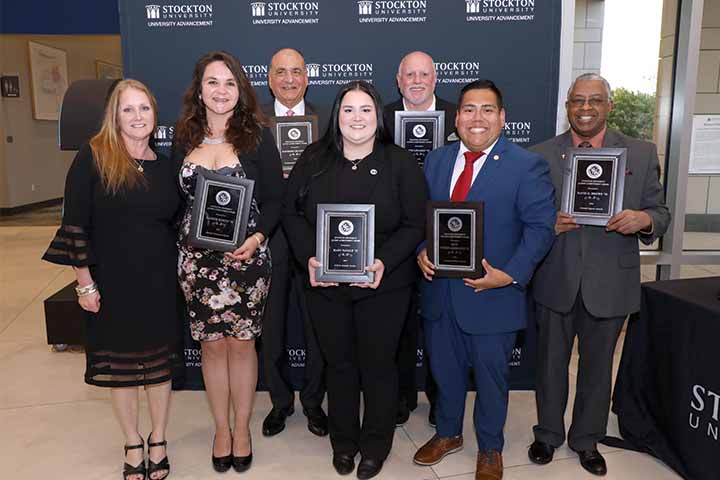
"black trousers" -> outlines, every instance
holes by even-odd
[[[398,343],[410,300],[411,288],[406,287],[357,300],[352,299],[348,290],[339,292],[331,299],[314,289],[306,290],[309,310],[327,366],[326,373],[328,400],[329,434],[334,452],[353,455],[359,451],[365,458],[384,460],[390,452],[394,435],[398,396],[398,373],[396,359]],[[362,424],[360,420],[360,397],[362,385],[364,408]],[[328,288],[350,289],[355,287],[341,286]]]
[[[568,397],[568,368],[571,356],[574,338],[578,336],[578,347],[579,359],[575,398],[573,408],[572,423],[567,436],[569,447],[577,451],[590,449],[606,435],[611,393],[613,354],[625,317],[597,318],[586,310],[580,292],[570,313],[557,313],[537,303],[536,310],[539,330],[536,396],[538,423],[533,430],[536,439],[556,447],[561,446],[565,440],[564,415]]]
[[[425,338],[419,305],[419,286],[416,282],[412,287],[411,301],[401,335],[398,351],[399,385],[399,401],[412,411],[417,407],[417,392],[416,371],[418,340],[421,335]],[[427,345],[427,339],[422,344],[424,352],[424,362],[426,366],[425,393],[431,405],[434,404],[437,394],[437,385],[432,376]]]
[[[270,246],[273,265],[270,290],[263,322],[262,342],[263,368],[264,377],[274,409],[282,409],[290,407],[294,402],[294,389],[282,373],[287,359],[286,345],[287,333],[287,320],[289,304],[300,309],[300,318],[302,318],[305,343],[305,359],[304,382],[300,392],[301,404],[306,408],[315,408],[321,405],[325,393],[324,374],[324,363],[308,313],[302,286],[303,282],[302,273],[292,263],[286,238],[282,229],[280,227],[270,240]]]

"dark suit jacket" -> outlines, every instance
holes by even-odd
[[[547,253],[554,239],[555,209],[553,203],[553,188],[547,163],[543,158],[516,145],[501,136],[486,160],[472,185],[467,198],[469,202],[484,201],[483,255],[491,265],[509,274],[518,283],[501,288],[486,290],[478,293],[464,284],[462,279],[438,277],[422,283],[421,310],[427,322],[439,321],[451,302],[458,325],[464,331],[473,335],[507,333],[525,328],[527,319],[526,287],[537,265]],[[425,173],[429,186],[432,201],[449,201],[452,172],[460,146],[460,142],[431,151],[425,160]]]
[[[456,105],[446,101],[436,96],[436,110],[441,110],[445,112],[444,133],[444,144],[447,145],[458,139],[454,134],[452,141],[447,139],[449,136],[455,133],[455,129]],[[384,111],[384,118],[387,128],[394,139],[395,123],[395,117],[394,113],[397,111],[404,111],[403,99],[402,98],[385,106]]]
[[[351,288],[353,298],[360,298],[408,285],[415,281],[418,274],[415,262],[415,249],[425,236],[425,203],[427,199],[427,187],[421,170],[409,153],[393,144],[376,144],[373,153],[364,161],[366,168],[357,178],[367,195],[366,203],[375,205],[375,257],[383,261],[386,268],[378,290]],[[298,266],[307,272],[308,259],[316,254],[316,238],[317,204],[322,203],[337,203],[336,170],[334,166],[321,175],[311,178],[318,171],[317,161],[307,149],[299,159],[289,177],[283,210],[283,225],[293,254]],[[308,193],[299,213],[296,208],[298,193],[304,188]],[[338,287],[321,288],[317,291],[330,295],[338,294]],[[304,281],[310,289],[307,274]],[[376,175],[371,174],[372,169],[377,171]],[[336,158],[333,162],[343,161]]]
[[[565,313],[570,312],[580,289],[587,310],[596,317],[611,317],[624,316],[640,309],[640,263],[638,239],[648,245],[666,231],[671,216],[664,202],[663,188],[659,181],[660,170],[655,144],[625,136],[619,132],[608,129],[604,141],[603,147],[624,147],[628,148],[623,209],[643,210],[653,218],[653,233],[649,235],[624,235],[614,232],[606,232],[604,227],[588,226],[558,235],[552,249],[537,271],[533,286],[534,297],[537,302],[557,312]],[[562,192],[564,153],[573,145],[570,131],[532,147],[532,150],[542,155],[549,163],[556,194],[555,205],[559,210]]]
[[[306,100],[305,103],[305,111],[306,115],[317,115],[318,119],[318,138],[314,139],[315,142],[324,135],[327,125],[326,117],[321,110],[311,103]],[[274,100],[261,105],[261,112],[268,117],[275,116],[274,104]]]
[[[263,128],[261,134],[261,141],[254,151],[240,155],[238,158],[248,178],[255,181],[253,195],[257,202],[260,213],[257,231],[262,233],[267,239],[271,236],[279,224],[282,201],[284,191],[281,161],[272,134],[268,128]],[[184,148],[173,142],[172,151],[172,157],[175,167],[178,172],[187,154]]]

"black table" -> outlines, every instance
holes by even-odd
[[[700,480],[720,480],[720,299],[720,277],[706,278],[655,282],[643,284],[641,313],[629,322],[613,398],[613,410],[618,416],[620,431],[629,447],[654,455],[687,479]]]

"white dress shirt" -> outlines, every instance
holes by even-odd
[[[305,104],[304,99],[297,104],[291,108],[286,107],[275,98],[274,105],[275,116],[282,117],[287,115],[288,110],[292,110],[294,116],[301,116],[305,115]]]
[[[465,167],[465,160],[464,153],[470,151],[461,140],[459,151],[454,166],[451,178],[450,191],[450,195],[451,197],[456,183]],[[490,153],[498,141],[497,138],[487,149],[483,150],[484,154],[475,161],[473,165],[473,172],[471,184],[471,187]]]

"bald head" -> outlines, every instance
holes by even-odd
[[[399,65],[396,79],[398,86],[407,106],[411,110],[418,110],[422,111],[426,110],[432,105],[436,81],[436,74],[433,59],[426,53],[420,51],[416,51],[408,54],[402,59]]]
[[[275,53],[272,57],[268,76],[269,86],[276,99],[287,108],[292,108],[298,104],[304,97],[308,81],[304,58],[297,50],[290,48],[283,48]]]

